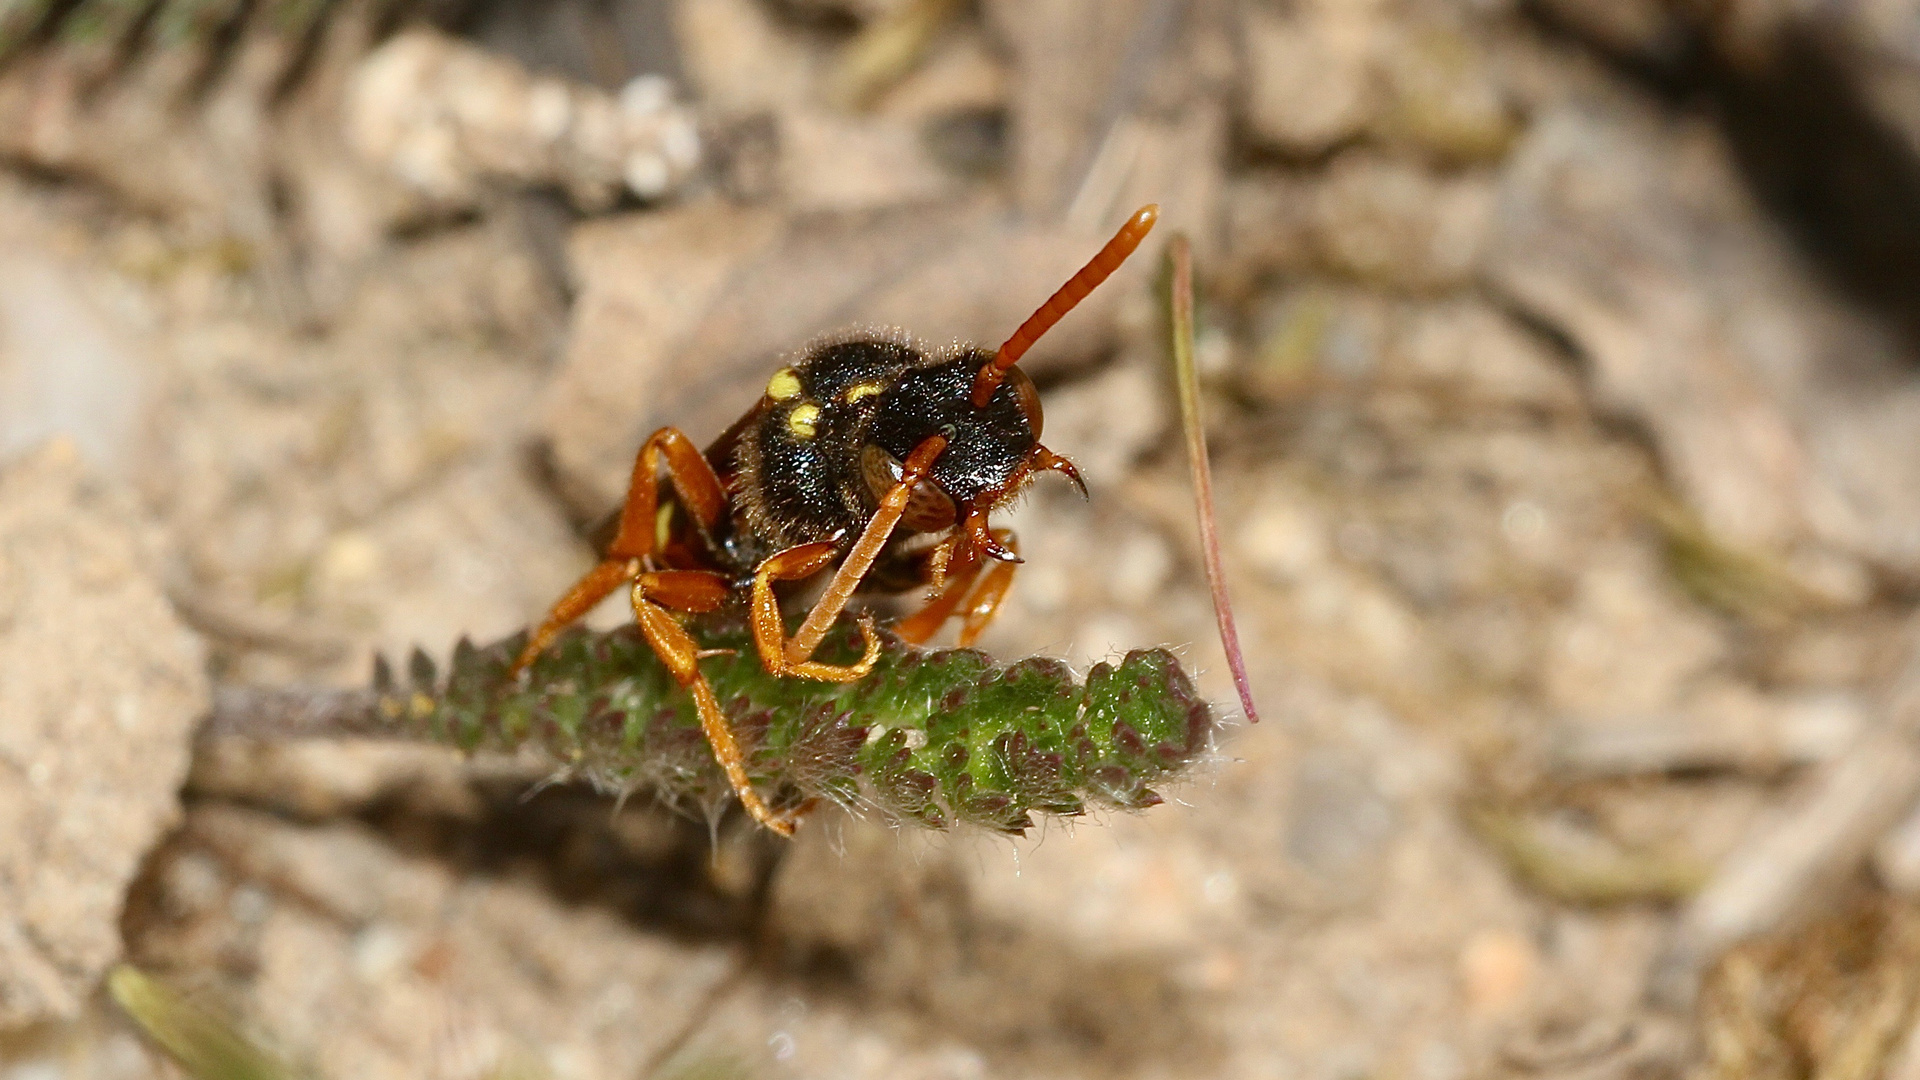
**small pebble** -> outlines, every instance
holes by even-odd
[[[1522,1001],[1534,982],[1540,965],[1539,950],[1527,936],[1511,929],[1490,929],[1476,932],[1463,944],[1458,961],[1458,972],[1467,1008],[1474,1016],[1485,1018],[1507,1013]]]

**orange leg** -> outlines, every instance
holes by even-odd
[[[695,611],[710,610],[725,600],[728,585],[722,576],[701,571],[668,571],[638,575],[631,591],[633,611],[643,635],[680,686],[692,695],[701,725],[715,757],[744,808],[758,822],[779,834],[791,836],[798,815],[778,815],[767,805],[751,784],[743,751],[710,686],[698,668],[700,645],[662,604]]]
[[[657,546],[658,474],[663,461],[680,503],[703,531],[712,527],[726,510],[726,494],[711,466],[685,434],[670,426],[653,433],[638,452],[618,531],[603,561],[590,570],[555,603],[509,671],[517,676],[565,629],[625,582],[640,576],[644,560]]]
[[[517,676],[549,647],[562,630],[582,616],[615,590],[640,572],[640,559],[609,560],[597,564],[574,584],[554,605],[509,669],[509,676]]]
[[[784,624],[773,587],[774,582],[806,579],[831,565],[838,551],[832,542],[817,542],[786,549],[767,558],[757,568],[751,599],[751,622],[758,650],[766,670],[775,675],[791,675],[831,682],[851,682],[863,677],[871,670],[879,655],[879,645],[870,617],[862,615],[860,624],[865,644],[865,653],[861,660],[851,665],[834,665],[803,658],[796,660],[791,657],[786,640]]]
[[[755,582],[755,634],[768,671],[792,671],[807,663],[879,555],[903,515],[912,493],[949,441],[942,435],[933,435],[916,446],[903,463],[900,476],[890,488],[792,639],[785,642],[778,659],[768,651],[772,630],[784,637],[784,629],[771,598],[771,582],[764,579],[764,565]],[[839,668],[824,666],[826,670],[839,673],[833,681],[851,681],[863,676],[877,656],[877,643],[862,623],[867,639],[867,657],[857,664]],[[772,608],[770,619],[763,615],[762,590]],[[832,561],[830,553],[816,562],[814,573]],[[794,573],[804,560],[795,558]],[[803,545],[794,552],[817,546]]]
[[[663,458],[671,484],[683,506],[702,530],[710,529],[726,511],[726,493],[712,467],[691,440],[676,428],[666,427],[651,435],[637,454],[626,503],[622,515],[620,529],[608,551],[609,557],[640,557],[652,552],[656,546],[658,474]]]
[[[921,608],[895,623],[891,629],[899,637],[912,644],[923,644],[939,631],[959,606],[979,575],[981,564],[976,561],[965,567],[948,570],[943,586]]]
[[[996,562],[969,601],[957,642],[961,648],[971,647],[978,639],[995,617],[1009,590],[1018,564],[1011,562]],[[1005,533],[1007,547],[1017,554],[1017,543],[1011,533]]]
[[[530,664],[567,625],[579,618],[623,583],[632,580],[631,603],[641,633],[681,687],[692,696],[706,739],[741,804],[758,822],[783,835],[791,835],[801,809],[789,815],[776,814],[750,785],[745,755],[706,679],[699,671],[700,645],[668,610],[699,613],[716,610],[729,598],[730,583],[724,574],[698,570],[646,571],[646,561],[664,540],[658,516],[658,474],[663,463],[681,505],[704,533],[726,513],[726,493],[709,463],[690,440],[677,429],[664,428],[650,436],[639,451],[617,533],[602,562],[586,573],[553,607],[512,667],[516,674]]]
[[[959,639],[960,647],[970,647],[991,622],[1010,587],[1017,564],[997,561],[969,600],[967,595],[980,577],[984,562],[981,555],[973,553],[969,546],[958,558],[957,565],[938,566],[945,576],[945,583],[938,583],[933,564],[928,569],[940,591],[920,609],[893,625],[893,633],[910,643],[921,644],[928,640],[965,604],[964,620]],[[993,530],[993,539],[1004,543],[1005,549],[1017,555],[1019,545],[1009,530]],[[937,553],[933,562],[940,562]]]

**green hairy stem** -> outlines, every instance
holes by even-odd
[[[789,806],[818,798],[936,829],[966,823],[1008,833],[1024,833],[1037,813],[1077,816],[1091,806],[1137,810],[1163,801],[1152,788],[1210,751],[1217,721],[1173,655],[1164,649],[1135,650],[1117,664],[1098,663],[1082,682],[1063,661],[1035,657],[1001,667],[975,649],[922,650],[885,635],[879,663],[867,677],[846,685],[770,675],[762,668],[748,631],[736,622],[707,619],[689,625],[710,651],[700,666],[746,749],[757,789]],[[471,750],[537,748],[609,791],[653,791],[668,800],[713,805],[730,793],[702,733],[692,704],[633,626],[606,633],[569,632],[541,655],[522,679],[506,674],[525,634],[480,649],[461,641],[443,678],[426,655],[416,652],[403,682],[381,660],[368,725],[392,734],[425,737]],[[839,663],[857,656],[858,635],[844,618],[821,653]]]

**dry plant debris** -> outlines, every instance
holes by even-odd
[[[535,78],[507,60],[433,32],[413,31],[392,38],[366,57],[354,72],[346,104],[348,140],[356,152],[432,200],[442,210],[473,205],[486,181],[562,188],[576,204],[589,211],[610,208],[624,191],[642,199],[658,200],[683,187],[702,162],[696,116],[674,98],[674,88],[664,77],[638,77],[615,95],[553,78]]]
[[[1915,978],[1918,925],[1910,905],[1857,891],[1846,894],[1836,908],[1792,933],[1771,935],[1734,948],[1709,973],[1702,996],[1704,1075],[1714,1077],[1902,1078],[1911,1075],[1915,1006],[1920,994]]]

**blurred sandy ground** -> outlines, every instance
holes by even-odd
[[[1920,4],[1461,0],[338,0],[0,3],[0,1078],[172,1076],[102,997],[102,972],[126,955],[323,1077],[1083,1077],[1914,1076],[1920,771],[1910,612],[1920,569]],[[532,619],[590,558],[582,531],[616,502],[638,439],[665,422],[707,439],[748,405],[782,354],[847,324],[904,325],[929,340],[998,341],[1143,201],[1197,243],[1209,416],[1237,602],[1267,725],[1230,731],[1217,762],[1152,813],[1060,826],[1018,843],[821,818],[793,844],[548,786],[524,765],[379,745],[200,743],[190,733],[215,685],[359,682],[372,652],[502,635]],[[1035,350],[1052,445],[1081,463],[1093,500],[1046,485],[1012,515],[1029,560],[988,646],[1088,662],[1140,644],[1179,644],[1216,701],[1231,700],[1210,622],[1149,289],[1156,244]]]

